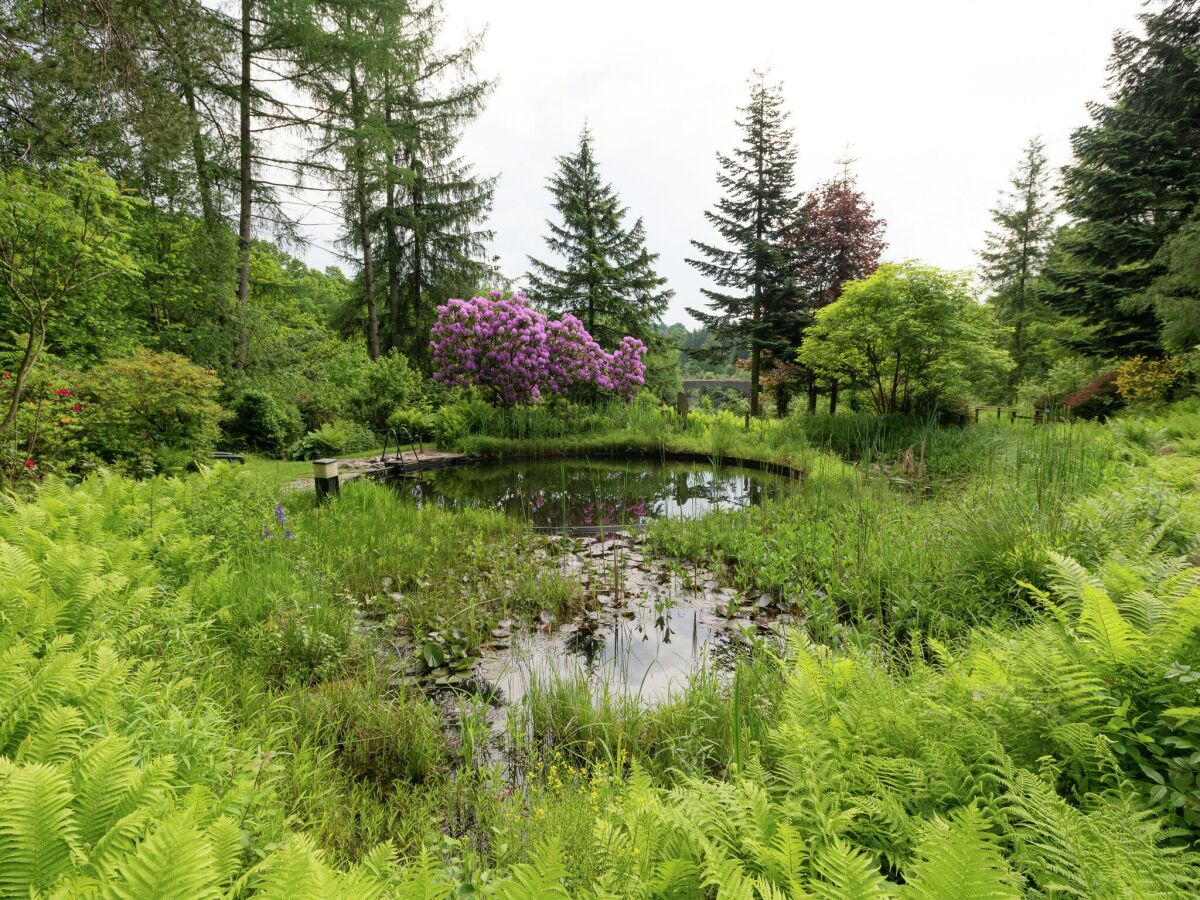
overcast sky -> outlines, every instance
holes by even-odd
[[[644,217],[650,250],[660,253],[659,269],[676,293],[666,320],[689,322],[683,307],[702,304],[702,280],[685,262],[692,238],[711,239],[703,213],[717,198],[715,151],[729,151],[739,138],[733,118],[747,95],[747,77],[756,66],[783,83],[799,152],[797,177],[802,188],[831,176],[848,146],[861,187],[887,221],[888,259],[914,258],[947,268],[972,268],[989,220],[989,211],[1029,136],[1042,135],[1055,167],[1069,161],[1069,133],[1087,120],[1085,103],[1105,97],[1106,63],[1114,30],[1134,27],[1141,0],[740,0],[736,3],[699,0],[447,0],[450,36],[487,28],[478,70],[499,80],[485,112],[466,132],[461,151],[482,173],[499,175],[491,224],[503,273],[518,278],[527,268],[526,256],[544,254],[543,233],[551,199],[545,185],[557,155],[573,150],[585,117],[592,129],[601,174],[613,184],[632,215]],[[331,229],[313,226],[309,262],[325,266]]]

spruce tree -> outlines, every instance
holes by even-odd
[[[400,49],[376,69],[371,88],[378,91],[384,138],[384,166],[380,177],[381,205],[372,216],[378,269],[382,271],[387,287],[387,315],[390,346],[418,359],[428,355],[428,333],[438,306],[449,297],[471,293],[487,285],[493,273],[485,260],[485,246],[493,234],[484,226],[493,200],[495,179],[480,175],[457,153],[463,127],[479,115],[494,83],[476,74],[475,59],[483,44],[479,37],[470,37],[457,47],[445,49],[443,36],[444,18],[442,0],[430,0],[424,4],[407,3],[405,15],[384,19],[382,29]]]
[[[1050,173],[1043,143],[1036,137],[1028,142],[1023,157],[998,205],[992,212],[994,228],[986,234],[985,248],[981,253],[981,274],[993,292],[989,299],[1000,323],[1010,329],[1009,351],[1014,363],[1009,382],[1010,398],[1019,383],[1040,374],[1046,366],[1045,354],[1039,349],[1038,331],[1054,317],[1038,296],[1041,273],[1054,232],[1055,206],[1051,197]]]
[[[659,256],[646,248],[643,220],[639,217],[628,229],[625,225],[627,210],[611,184],[602,181],[593,152],[591,134],[585,125],[576,152],[557,158],[558,169],[548,182],[561,222],[548,221],[547,246],[564,261],[561,269],[530,256],[529,291],[531,299],[557,315],[570,314],[580,319],[593,337],[603,345],[613,346],[626,334],[650,343],[658,338],[655,327],[666,309],[673,292],[664,288],[667,279],[657,276],[654,265]]]
[[[703,290],[713,311],[687,310],[713,333],[714,339],[747,349],[750,355],[751,413],[759,415],[763,352],[769,351],[782,355],[790,350],[788,334],[794,329],[800,296],[785,238],[797,223],[799,200],[794,187],[795,152],[791,130],[787,127],[781,86],[768,84],[763,73],[755,73],[751,80],[750,102],[739,110],[743,141],[729,156],[718,154],[718,182],[726,193],[705,216],[728,246],[720,247],[697,241],[691,242],[704,258],[687,261],[718,287]]]
[[[1109,102],[1091,106],[1092,123],[1073,134],[1074,162],[1063,173],[1064,209],[1077,221],[1057,239],[1045,270],[1049,285],[1045,297],[1054,309],[1086,326],[1077,342],[1078,348],[1100,355],[1157,354],[1160,332],[1152,310],[1135,299],[1165,270],[1158,251],[1192,217],[1200,197],[1200,56],[1200,1],[1173,0],[1139,17],[1145,34],[1118,33],[1110,61],[1111,95]]]

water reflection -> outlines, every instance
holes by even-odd
[[[735,509],[758,505],[788,489],[791,483],[785,477],[731,467],[718,468],[692,463],[619,462],[579,459],[479,463],[430,472],[396,482],[398,489],[412,496],[418,503],[454,509],[472,507],[497,509],[529,521],[533,526],[545,528],[618,526],[635,525],[656,518],[697,518],[717,509]]]
[[[499,700],[511,703],[525,696],[533,679],[543,683],[583,676],[594,693],[636,697],[640,703],[657,703],[685,686],[688,679],[710,655],[728,648],[732,632],[730,623],[717,613],[733,600],[734,591],[721,587],[710,577],[684,579],[661,564],[647,560],[629,537],[599,541],[583,551],[561,556],[563,573],[575,577],[605,601],[581,620],[546,631],[526,633],[504,650],[484,653],[479,674],[499,691]],[[611,584],[614,568],[620,587]]]

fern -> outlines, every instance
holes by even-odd
[[[876,864],[864,853],[836,839],[827,846],[819,849],[813,856],[813,868],[820,880],[814,880],[809,885],[809,889],[815,896],[829,900],[865,900],[895,896],[894,887],[884,878]]]
[[[931,900],[958,897],[982,900],[1021,897],[1018,882],[1001,853],[986,821],[976,807],[964,807],[954,813],[949,821],[936,818],[931,824],[927,835],[918,848],[918,860],[911,868],[904,895]]]
[[[494,895],[502,900],[526,900],[530,898],[569,898],[563,883],[568,874],[560,861],[560,849],[555,841],[547,841],[536,846],[531,854],[531,862],[512,865],[507,878],[496,883],[493,890]]]
[[[72,797],[68,775],[58,767],[39,763],[15,766],[0,759],[0,897],[28,897],[32,891],[45,890],[68,871],[71,855],[77,845],[77,829],[70,805]]]
[[[174,815],[161,822],[117,868],[111,884],[112,895],[127,900],[206,900],[222,895],[217,886],[221,879],[211,844],[185,815]]]

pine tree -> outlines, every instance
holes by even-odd
[[[873,205],[858,188],[849,161],[845,159],[840,176],[816,186],[806,197],[802,205],[798,225],[786,238],[793,254],[797,275],[806,299],[802,313],[796,317],[804,328],[812,322],[814,311],[840,299],[845,283],[869,276],[879,267],[881,256],[887,245],[884,239],[885,221],[877,217]],[[809,373],[809,412],[815,412],[817,399],[817,379]],[[829,385],[830,414],[836,412],[839,384],[835,378]],[[803,339],[799,337],[795,339],[797,347]]]
[[[788,332],[794,331],[799,294],[785,237],[796,225],[799,203],[794,186],[795,153],[792,132],[787,127],[781,86],[768,84],[765,75],[757,72],[752,79],[749,105],[740,109],[743,143],[729,156],[718,154],[718,182],[726,193],[705,216],[729,246],[719,247],[697,241],[691,242],[704,258],[687,261],[720,289],[703,289],[714,311],[687,310],[710,330],[718,341],[727,340],[750,351],[751,413],[759,415],[763,351],[786,354],[789,349]]]
[[[558,169],[548,182],[561,223],[548,220],[547,246],[565,262],[560,269],[530,256],[529,297],[557,315],[570,314],[580,319],[592,336],[603,345],[613,346],[626,334],[648,342],[657,339],[656,327],[674,292],[664,288],[667,279],[658,276],[653,267],[659,255],[646,250],[643,220],[639,217],[629,229],[624,225],[628,213],[611,184],[602,181],[593,152],[591,134],[584,126],[576,153],[558,157]]]
[[[383,21],[384,33],[403,50],[392,54],[375,72],[384,131],[385,157],[381,178],[382,204],[372,216],[372,226],[379,234],[376,244],[377,267],[383,271],[387,284],[389,345],[417,359],[428,354],[428,333],[438,306],[451,296],[474,292],[486,284],[492,273],[485,261],[485,246],[493,234],[484,227],[492,203],[495,179],[481,176],[456,153],[462,129],[480,113],[493,83],[477,76],[474,61],[483,41],[473,36],[454,49],[443,49],[443,0],[406,4],[406,14]]]
[[[985,248],[981,253],[981,275],[993,291],[989,301],[996,311],[998,321],[1010,329],[1009,352],[1014,364],[1009,381],[1010,396],[1019,383],[1040,373],[1045,367],[1044,355],[1038,351],[1036,329],[1052,320],[1052,314],[1038,297],[1041,273],[1054,232],[1055,206],[1051,198],[1050,174],[1043,144],[1039,138],[1028,141],[1022,159],[992,215],[995,228],[986,234]]]
[[[1065,170],[1063,182],[1064,208],[1077,222],[1063,231],[1051,252],[1045,273],[1050,284],[1044,298],[1055,310],[1088,326],[1077,343],[1081,349],[1098,354],[1129,355],[1159,352],[1159,333],[1153,311],[1135,300],[1164,269],[1156,257],[1161,247],[1193,216],[1200,196],[1200,60],[1195,49],[1200,45],[1200,1],[1170,0],[1158,11],[1140,15],[1145,34],[1118,33],[1110,61],[1112,98],[1091,108],[1092,123],[1073,135],[1074,163]]]

